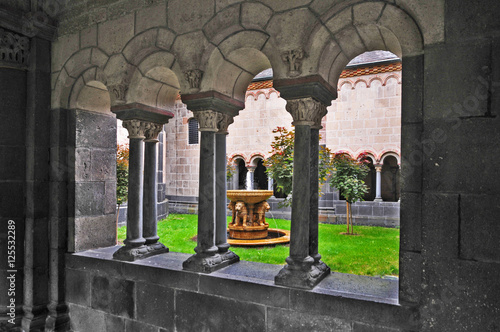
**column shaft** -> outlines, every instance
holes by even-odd
[[[216,206],[216,243],[220,253],[227,252],[229,245],[227,242],[227,216],[226,197],[227,193],[226,174],[226,133],[217,133],[216,136]]]
[[[310,156],[310,142],[311,138],[309,125],[296,125],[295,130],[294,155],[294,163],[292,193],[293,193],[292,206],[291,236],[290,247],[290,256],[286,263],[294,265],[303,263],[311,265],[313,260],[309,257],[309,239],[310,195],[310,164],[309,160]]]
[[[382,168],[381,166],[377,166],[375,167],[376,171],[376,196],[374,200],[375,201],[382,201],[381,192],[381,176]]]
[[[201,255],[212,255],[218,252],[218,249],[215,245],[215,236],[214,232],[215,228],[215,154],[215,132],[209,131],[201,131],[200,152],[199,185],[198,232],[196,252]]]
[[[320,262],[321,256],[318,252],[318,227],[319,201],[319,185],[318,181],[319,175],[319,128],[311,128],[310,153],[310,204],[309,227],[309,254],[316,262]]]
[[[145,240],[143,237],[143,192],[144,152],[144,143],[142,138],[130,138],[129,153],[129,179],[128,196],[127,219],[127,235],[124,242],[126,246],[138,247],[144,244]]]
[[[143,220],[143,235],[146,241],[146,244],[152,244],[157,242],[159,238],[157,234],[157,183],[156,179],[157,171],[157,141],[149,141],[145,143],[145,154],[144,177]]]
[[[249,190],[253,190],[254,188],[254,171],[251,167],[247,167],[246,182],[246,189]]]

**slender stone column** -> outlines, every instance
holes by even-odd
[[[374,200],[375,202],[379,202],[383,201],[382,197],[381,196],[381,179],[382,165],[375,165],[376,175],[376,196]]]
[[[273,178],[270,176],[268,176],[268,190],[273,190],[274,188],[273,189],[274,182]]]
[[[254,172],[256,168],[257,167],[251,166],[247,166],[246,183],[246,189],[249,190],[254,190]]]
[[[315,123],[315,119],[324,108],[321,103],[312,98],[306,98],[287,100],[286,110],[293,116],[295,128],[294,159],[292,213],[290,251],[290,255],[286,260],[287,264],[278,274],[275,278],[276,285],[277,284],[301,288],[312,288],[327,275],[327,271],[321,271],[314,265],[315,261],[310,255],[310,224],[311,202],[311,128]]]
[[[314,260],[314,265],[317,270],[321,272],[321,274],[325,276],[330,273],[330,268],[325,263],[321,261],[321,256],[318,251],[318,247],[319,241],[318,237],[319,233],[319,220],[318,216],[319,212],[319,130],[322,128],[321,123],[322,118],[327,114],[326,106],[319,104],[319,112],[316,113],[315,122],[311,129],[310,167],[310,188],[311,192],[310,201],[309,239],[309,254]]]
[[[132,261],[140,258],[148,252],[143,235],[143,183],[144,161],[144,132],[146,127],[145,122],[133,119],[129,120],[123,122],[123,127],[129,131],[129,174],[128,197],[127,222],[127,231],[126,238],[124,242],[125,246],[116,251],[113,256],[115,259]]]
[[[194,250],[197,253],[183,262],[183,268],[187,270],[206,273],[210,273],[220,268],[229,265],[223,261],[222,257],[219,253],[219,248],[215,245],[216,217],[216,166],[215,162],[216,148],[216,142],[215,137],[218,130],[218,113],[211,110],[202,110],[193,112],[199,124],[199,129],[201,133],[200,148],[199,191],[198,225],[197,240],[197,245]]]
[[[154,123],[150,122],[145,124],[145,156],[144,177],[143,200],[143,235],[150,254],[156,254],[168,252],[168,248],[158,241],[159,237],[157,234],[157,198],[158,194],[157,189],[157,171],[158,159],[157,146],[158,140],[157,138],[162,129],[163,124]]]
[[[216,228],[215,241],[223,261],[227,261],[231,264],[239,261],[239,257],[228,249],[230,246],[227,242],[227,184],[226,177],[227,171],[226,167],[227,163],[226,152],[226,137],[228,133],[227,128],[233,121],[233,117],[228,115],[218,113],[218,131],[216,135],[216,200]]]

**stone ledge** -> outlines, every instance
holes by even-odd
[[[179,278],[184,279],[220,278],[230,280],[236,280],[242,283],[253,284],[252,289],[258,289],[262,286],[262,292],[269,292],[269,286],[296,291],[295,289],[274,284],[274,278],[283,266],[243,261],[229,266],[207,275],[183,270],[182,263],[191,255],[172,252],[155,256],[134,262],[124,262],[113,260],[113,253],[121,247],[119,246],[91,250],[67,255],[68,266],[75,269],[90,271],[95,267],[102,273],[102,267],[109,264],[115,267],[110,270],[111,274],[117,273],[111,271],[128,271],[123,275],[126,279],[143,280],[143,273],[144,268],[159,270],[159,275],[164,272],[168,274],[175,273]],[[399,288],[397,280],[337,273],[333,272],[329,275],[312,290],[306,292],[317,294],[394,305],[398,306],[398,294]],[[203,291],[198,289],[194,290]]]

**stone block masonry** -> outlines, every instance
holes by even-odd
[[[413,306],[397,306],[397,294],[398,284],[396,280],[340,274],[331,274],[318,285],[313,292],[273,285],[273,278],[281,266],[259,263],[241,262],[222,269],[209,275],[182,270],[182,262],[190,255],[177,253],[163,254],[133,263],[112,260],[111,256],[118,247],[109,247],[66,256],[66,292],[70,310],[72,331],[201,331],[206,328],[211,331],[234,330],[267,331],[304,331],[304,327],[316,331],[330,331],[334,330],[351,331],[380,330],[389,331],[418,331],[418,326],[413,318],[416,312]]]

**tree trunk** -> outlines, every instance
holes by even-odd
[[[346,208],[347,230],[347,234],[349,234],[350,215],[349,210],[350,212],[350,205],[348,201],[346,199]]]

